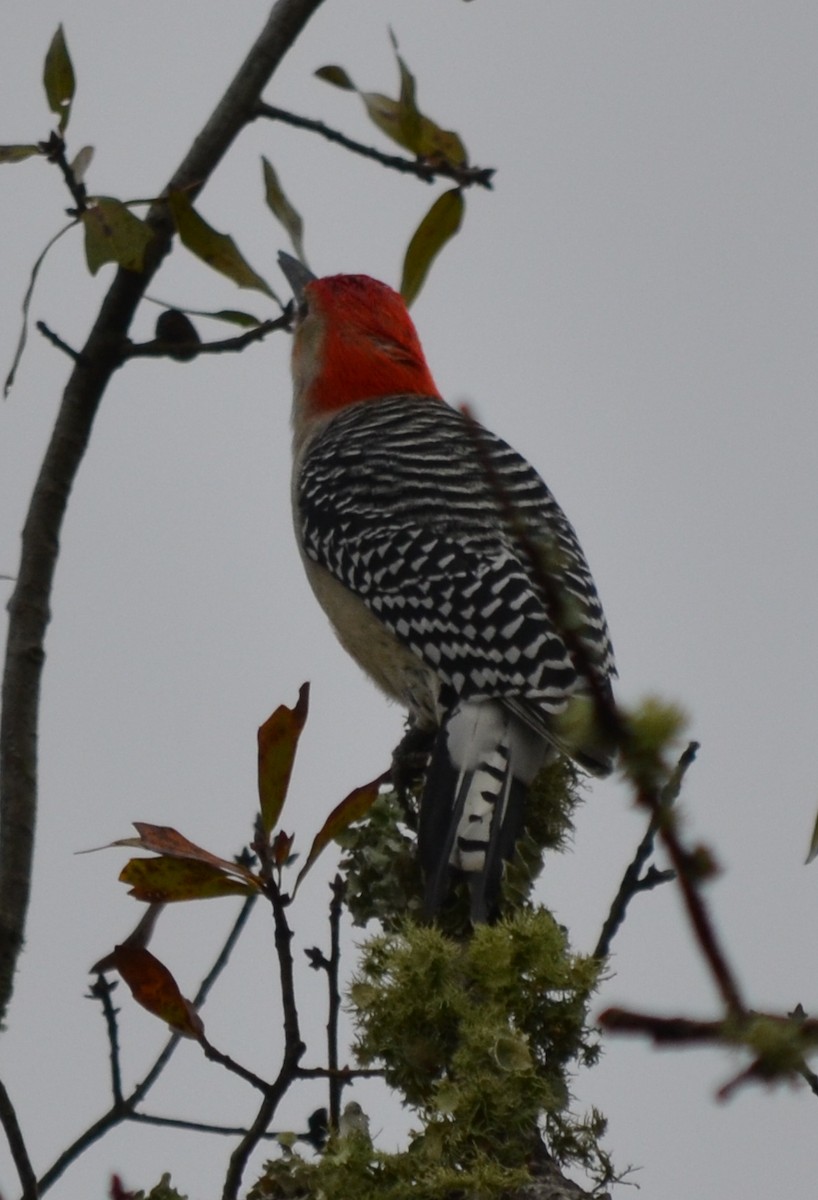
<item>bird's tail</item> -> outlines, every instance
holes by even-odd
[[[488,921],[496,917],[504,862],[511,859],[522,825],[525,801],[532,780],[545,762],[549,745],[502,705],[489,701],[461,703],[445,720],[435,743],[421,803],[418,852],[425,880],[425,912],[432,917],[441,907],[449,891],[453,869],[468,875],[471,895],[471,914],[473,923]]]

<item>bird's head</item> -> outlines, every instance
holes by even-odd
[[[295,420],[326,416],[354,403],[403,394],[440,398],[427,364],[415,328],[402,297],[387,285],[365,275],[339,275],[317,278],[295,259],[282,252],[278,260],[294,292],[296,309],[292,355]]]

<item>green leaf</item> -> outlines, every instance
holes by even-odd
[[[314,73],[316,77],[342,89],[355,91],[357,90],[350,77],[344,69],[336,65],[328,65],[318,69]]]
[[[240,253],[232,237],[214,230],[195,210],[185,192],[175,191],[168,198],[169,207],[180,238],[184,246],[213,269],[225,275],[236,283],[238,287],[258,290],[279,303],[278,298],[264,279],[253,270]]]
[[[365,816],[377,798],[380,787],[389,777],[388,771],[371,782],[353,790],[340,804],[335,807],[316,836],[304,865],[298,874],[293,891],[293,897],[304,877],[326,846],[351,825]]]
[[[45,58],[43,80],[50,111],[59,117],[58,127],[60,134],[64,133],[69,120],[71,105],[75,91],[75,78],[72,64],[66,43],[62,24],[61,23],[53,37]]]
[[[39,146],[34,144],[11,144],[9,145],[0,145],[0,164],[5,163],[14,163],[22,161],[30,157],[44,154]]]
[[[434,203],[419,225],[410,241],[405,254],[400,291],[407,305],[411,305],[421,290],[433,261],[443,247],[459,230],[463,217],[465,205],[462,192],[456,188],[442,194]]]
[[[111,197],[98,196],[92,199],[81,218],[85,231],[85,247],[87,263],[91,274],[95,275],[101,266],[110,261],[128,270],[139,272],[143,269],[145,251],[153,236],[151,229],[146,223],[136,216],[120,201]]]
[[[452,131],[445,130],[421,112],[417,104],[415,79],[401,55],[394,34],[389,33],[395,53],[400,76],[400,93],[397,101],[380,93],[360,91],[345,70],[338,66],[323,67],[314,74],[337,87],[357,92],[365,105],[370,119],[386,136],[417,157],[431,161],[440,160],[460,166],[468,163],[467,151],[460,137]]]
[[[284,227],[290,238],[291,243],[299,260],[306,265],[303,242],[303,220],[285,194],[274,168],[267,158],[262,155],[262,160],[266,203],[276,217]]]
[[[241,310],[225,309],[214,311],[185,310],[181,311],[188,312],[192,315],[197,315],[245,328],[254,328],[263,323],[262,319]]]
[[[305,683],[301,688],[296,706],[291,709],[281,704],[258,730],[258,789],[263,831],[268,836],[275,827],[285,802],[299,738],[307,718],[309,699],[309,684]]]

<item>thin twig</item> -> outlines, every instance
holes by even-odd
[[[480,186],[490,190],[493,186],[492,180],[497,169],[475,167],[452,163],[445,160],[411,159],[396,155],[387,154],[350,138],[320,121],[303,117],[263,102],[256,106],[255,115],[288,124],[294,127],[315,132],[325,139],[355,153],[377,162],[381,165],[405,174],[410,174],[429,184],[439,177],[451,178],[461,186]]]
[[[220,1051],[210,1043],[204,1035],[200,1034],[198,1041],[208,1059],[223,1066],[232,1073],[243,1079],[266,1096],[271,1086],[268,1082],[237,1062],[228,1055]]]
[[[182,1039],[179,1034],[172,1034],[143,1078],[119,1103],[114,1103],[106,1113],[90,1126],[62,1152],[39,1182],[40,1192],[44,1193],[82,1153],[102,1137],[112,1128],[133,1116],[135,1108],[145,1097],[164,1070]],[[197,990],[193,1003],[197,1010],[201,1008],[217,978],[224,969],[240,934],[248,919],[256,897],[252,896],[245,900],[219,954]]]
[[[39,1195],[36,1176],[29,1158],[28,1153],[13,1104],[5,1087],[0,1080],[0,1118],[22,1187],[22,1200],[38,1200]]]
[[[624,921],[629,904],[636,894],[649,890],[675,878],[674,872],[653,869],[643,876],[642,870],[653,852],[659,821],[657,814],[652,814],[645,833],[630,864],[624,873],[620,886],[601,931],[593,956],[601,960],[608,957],[613,939]],[[697,743],[691,742],[681,756],[673,773],[662,793],[662,803],[663,809],[675,802],[678,797],[684,775],[694,760],[698,747]]]
[[[119,1038],[117,1015],[118,1011],[112,1002],[112,993],[116,984],[100,973],[95,980],[91,988],[91,996],[101,1002],[108,1035],[112,1093],[114,1106],[117,1107],[123,1103]]]
[[[127,1119],[131,1122],[160,1126],[203,1133],[230,1136],[244,1136],[248,1133],[247,1128],[215,1125],[183,1119],[166,1117],[140,1112],[130,1113]],[[277,1140],[280,1134],[274,1131],[267,1131],[261,1136],[265,1140]]]
[[[345,1084],[359,1078],[383,1078],[385,1074],[385,1068],[338,1067],[333,1070],[326,1068],[309,1068],[299,1067],[296,1073],[299,1079],[329,1079],[336,1078]]]
[[[236,1200],[248,1159],[267,1130],[280,1102],[296,1078],[300,1061],[305,1051],[305,1046],[301,1039],[295,989],[292,950],[292,934],[286,917],[286,903],[275,880],[269,879],[265,888],[273,910],[275,944],[278,962],[284,1035],[284,1051],[278,1075],[274,1083],[269,1086],[251,1126],[231,1155],[222,1191],[222,1200]]]
[[[68,211],[71,217],[81,217],[87,208],[87,191],[85,185],[77,178],[73,168],[68,162],[65,154],[66,148],[65,140],[54,130],[47,141],[40,143],[40,148],[46,156],[48,160],[55,163],[59,168],[76,207]]]
[[[250,895],[245,899],[221,950],[207,974],[202,981],[192,1001],[193,1006],[198,1012],[204,1004],[211,990],[218,978],[225,968],[249,918],[257,899],[257,895]]]
[[[50,329],[44,321],[41,320],[36,322],[35,326],[40,333],[58,349],[68,356],[74,362],[84,364],[82,354],[74,349],[65,342],[54,332]]]
[[[329,1121],[331,1131],[338,1132],[340,1116],[340,1107],[343,1090],[343,1081],[338,1074],[338,1028],[341,1004],[341,997],[339,985],[340,959],[340,928],[344,897],[346,892],[346,881],[337,873],[332,884],[332,900],[330,906],[331,951],[327,966],[328,1004],[327,1039],[329,1078]]]

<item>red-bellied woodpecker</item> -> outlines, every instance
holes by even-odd
[[[599,688],[608,689],[615,672],[612,648],[597,592],[573,528],[534,469],[508,445],[441,400],[402,297],[371,277],[341,275],[318,279],[292,257],[281,254],[281,266],[293,288],[297,305],[292,356],[294,454],[293,501],[296,535],[310,583],[344,647],[383,690],[407,708],[416,727],[439,730],[423,793],[418,844],[430,915],[446,897],[453,867],[469,874],[473,921],[490,919],[496,911],[504,860],[512,856],[530,783],[549,757],[562,750],[599,775],[612,770],[613,747],[591,728],[566,747],[559,722],[572,698],[588,691],[588,682],[563,633],[571,624]],[[560,616],[554,614],[553,587],[558,589]]]

